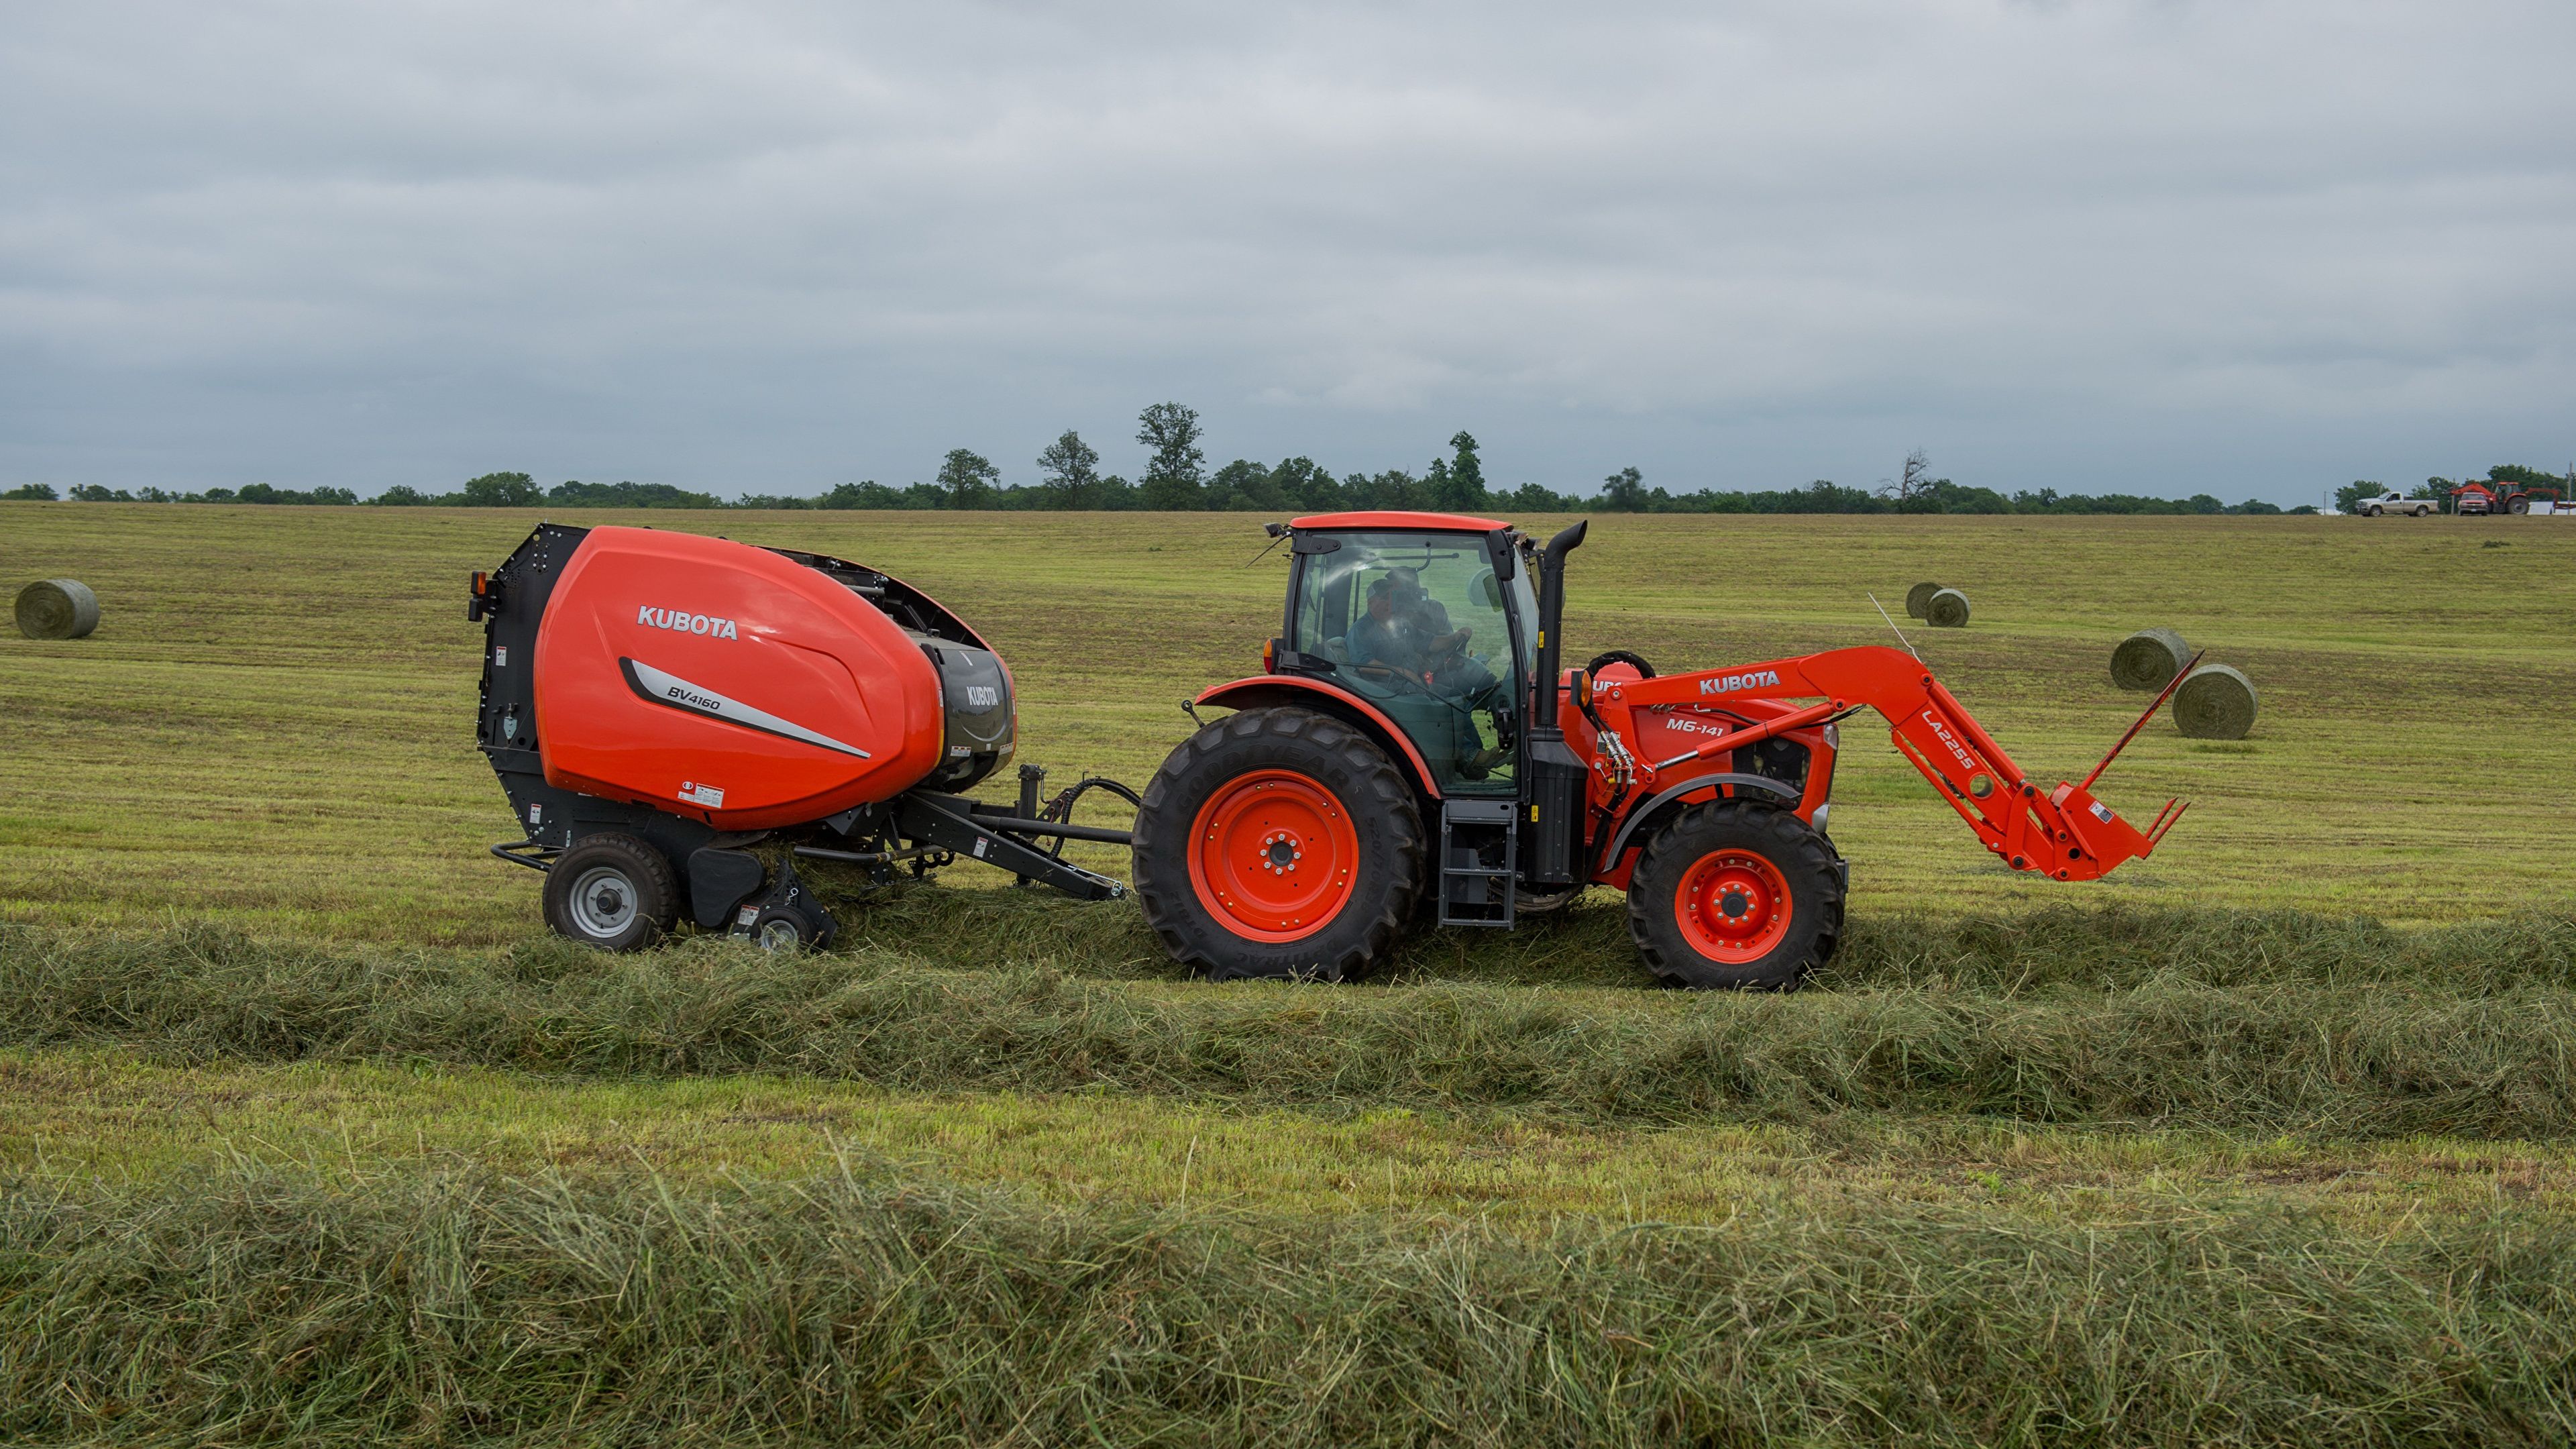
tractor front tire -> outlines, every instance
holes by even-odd
[[[1133,835],[1134,886],[1147,921],[1174,959],[1214,979],[1281,978],[1341,981],[1359,977],[1394,947],[1410,921],[1423,878],[1427,853],[1421,819],[1410,784],[1378,746],[1359,731],[1325,714],[1291,705],[1244,710],[1201,729],[1172,752],[1145,791]]]
[[[1712,802],[1691,807],[1655,833],[1632,874],[1628,893],[1630,933],[1647,967],[1669,983],[1694,989],[1793,989],[1833,954],[1843,930],[1843,891],[1833,852],[1823,835],[1786,811],[1733,802]]]
[[[555,858],[548,871],[543,892],[544,917],[553,931],[575,941],[609,951],[636,951],[651,945],[676,922],[679,895],[671,865],[662,852],[637,837],[620,833],[603,833],[584,838]]]

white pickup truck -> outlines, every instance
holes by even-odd
[[[2392,489],[2380,495],[2360,500],[2351,511],[2364,516],[2377,517],[2387,512],[2420,517],[2428,515],[2435,510],[2435,501],[2426,499],[2410,499]]]

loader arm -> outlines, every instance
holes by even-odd
[[[2035,871],[2059,880],[2094,880],[2129,859],[2148,856],[2184,808],[2172,801],[2144,832],[2095,799],[2087,788],[2102,771],[2098,766],[2082,786],[2065,781],[2046,791],[2032,781],[1968,711],[1916,658],[1894,648],[1863,646],[1690,674],[1588,683],[1596,703],[1614,702],[1632,709],[1671,706],[1721,707],[1742,700],[1812,700],[1816,703],[1718,736],[1687,752],[1661,760],[1637,759],[1640,786],[1651,789],[1658,778],[1676,782],[1707,759],[1793,729],[1807,728],[1870,707],[1890,721],[1892,741],[1991,850],[2016,870]]]

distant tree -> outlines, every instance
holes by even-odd
[[[547,491],[546,501],[557,506],[586,507],[712,509],[724,506],[714,494],[678,488],[674,485],[659,483],[638,484],[628,480],[612,484],[568,480]]]
[[[1271,469],[1257,462],[1239,459],[1226,464],[1208,481],[1204,507],[1234,511],[1277,511],[1288,504],[1274,484]]]
[[[2339,513],[2351,513],[2364,499],[2376,496],[2388,491],[2383,483],[2367,480],[2357,480],[2337,490],[2335,496],[2335,506]]]
[[[489,507],[521,507],[538,505],[544,501],[544,494],[525,472],[495,472],[466,481],[456,501],[466,506]]]
[[[1139,487],[1121,475],[1112,474],[1101,477],[1096,487],[1094,508],[1104,511],[1131,511],[1141,507]]]
[[[1077,431],[1068,429],[1039,455],[1036,461],[1043,474],[1042,488],[1046,495],[1046,506],[1062,509],[1079,509],[1090,505],[1098,489],[1098,452],[1081,439]]]
[[[997,468],[987,459],[969,450],[961,448],[952,450],[946,456],[934,480],[947,507],[954,509],[975,509],[989,506],[999,477]]]
[[[0,493],[0,500],[15,501],[57,501],[57,492],[50,484],[32,483],[19,486]]]
[[[1424,483],[1402,469],[1390,469],[1375,475],[1353,473],[1344,480],[1344,489],[1352,505],[1362,509],[1401,510],[1422,508],[1428,504]]]
[[[2489,469],[2489,480],[2526,486],[2555,487],[2564,486],[2565,478],[2522,465],[2514,464],[2499,464]]]
[[[409,485],[398,484],[390,487],[368,501],[376,506],[422,506],[432,504],[435,500]]]
[[[1271,469],[1271,483],[1281,501],[1280,505],[1316,513],[1342,508],[1347,500],[1341,484],[1331,473],[1307,457],[1301,455],[1285,459]]]
[[[1570,496],[1557,493],[1537,483],[1526,483],[1500,499],[1516,511],[1531,513],[1544,513],[1580,511],[1581,501]]]
[[[344,488],[324,487],[308,490],[281,489],[265,483],[253,483],[244,486],[235,496],[235,501],[252,504],[275,505],[352,505],[358,501],[353,491]]]
[[[1137,442],[1153,450],[1139,485],[1141,506],[1156,510],[1189,510],[1201,507],[1205,458],[1199,443],[1203,435],[1196,411],[1174,401],[1150,405],[1141,412]]]
[[[861,509],[892,509],[900,506],[900,495],[894,490],[871,480],[861,482],[837,484],[818,501],[821,508],[834,510]]]
[[[1920,447],[1908,451],[1899,478],[1892,480],[1882,479],[1878,490],[1881,496],[1892,498],[1902,505],[1912,500],[1929,485],[1928,456]],[[1938,511],[1934,510],[1902,510],[1907,511]]]
[[[133,495],[125,490],[116,490],[97,484],[72,485],[67,492],[72,500],[87,502],[133,501]]]
[[[2224,504],[2214,496],[2204,493],[2192,495],[2185,503],[2191,512],[2202,514],[2216,514],[2224,512]]]
[[[1461,511],[1489,507],[1491,496],[1481,466],[1477,442],[1471,433],[1461,429],[1449,441],[1454,453],[1449,463],[1450,506]]]
[[[1609,511],[1632,512],[1645,511],[1649,501],[1640,470],[1632,465],[1605,477],[1600,499],[1602,508]]]

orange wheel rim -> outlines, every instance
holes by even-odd
[[[1683,935],[1701,955],[1727,964],[1747,964],[1763,958],[1786,937],[1795,913],[1791,897],[1783,874],[1761,854],[1732,848],[1705,855],[1688,870],[1676,890],[1673,906]]]
[[[1347,810],[1328,788],[1295,771],[1267,770],[1245,774],[1221,786],[1200,809],[1193,824],[1188,872],[1199,902],[1219,924],[1240,937],[1273,943],[1299,940],[1320,930],[1337,916],[1354,893],[1359,841]]]

